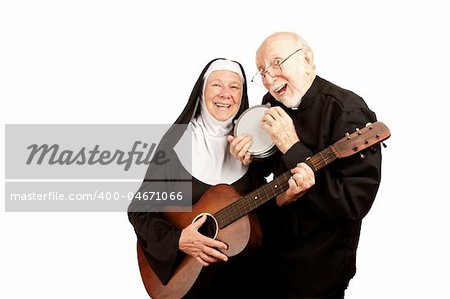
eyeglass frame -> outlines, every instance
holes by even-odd
[[[258,71],[255,73],[256,74],[252,77],[251,82],[257,84],[259,83],[255,82],[255,79],[258,75],[261,76],[261,82],[264,77],[265,79],[265,76],[266,72],[269,76],[273,78],[274,77],[270,74],[269,69],[275,65],[272,63],[264,70],[262,72]],[[303,50],[303,48],[299,48],[292,53],[275,66],[281,67],[280,68],[281,72],[282,70],[281,65],[285,62],[291,57],[298,52],[302,50]]]

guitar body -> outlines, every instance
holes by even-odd
[[[261,229],[258,221],[255,215],[249,214],[243,216],[222,229],[217,227],[213,215],[222,209],[239,200],[241,196],[231,185],[221,184],[213,187],[207,190],[196,204],[192,208],[192,212],[163,212],[164,217],[168,219],[173,226],[181,230],[190,224],[201,215],[205,213],[208,215],[207,222],[201,227],[210,227],[211,231],[205,231],[205,235],[212,237],[225,243],[228,244],[228,250],[221,251],[229,257],[234,256],[244,251],[249,252],[257,249],[261,242]],[[137,243],[137,248],[138,260],[141,276],[145,287],[151,298],[181,298],[189,291],[199,276],[203,266],[193,257],[186,255],[178,267],[175,271],[167,285],[163,285],[146,260],[143,250]]]

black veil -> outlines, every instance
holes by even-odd
[[[164,136],[161,141],[160,146],[162,146],[166,149],[173,148],[182,136],[184,132],[185,127],[180,125],[186,125],[200,113],[200,108],[199,99],[202,93],[204,81],[204,76],[210,65],[217,60],[224,59],[226,58],[217,58],[210,61],[204,68],[198,78],[192,90],[187,103],[185,107],[172,126]],[[237,113],[233,120],[234,122],[249,106],[247,87],[247,79],[242,65],[238,62],[231,60],[238,64],[241,70],[244,79],[243,86],[241,104]]]
[[[205,73],[213,62],[224,58],[217,58],[212,60],[204,67],[195,84],[192,90],[187,103],[185,107],[174,123],[163,136],[155,152],[162,152],[166,153],[172,151],[175,146],[186,131],[188,123],[200,113],[200,105],[199,100],[203,90],[204,78]],[[243,84],[241,104],[239,109],[233,120],[233,121],[237,120],[242,113],[249,108],[249,105],[247,89],[247,79],[242,65],[238,62],[231,60],[238,64],[241,70],[244,80]],[[154,170],[153,163],[151,163],[146,173],[144,181],[150,179]]]

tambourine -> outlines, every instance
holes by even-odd
[[[251,136],[253,142],[248,151],[252,156],[252,158],[261,159],[269,156],[276,152],[277,148],[266,130],[264,130],[261,124],[261,120],[265,112],[271,106],[263,105],[258,105],[251,107],[243,112],[240,117],[236,120],[234,130],[234,136],[237,136],[241,134],[247,134]]]

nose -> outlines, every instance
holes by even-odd
[[[275,82],[276,78],[273,77],[267,73],[266,72],[265,76],[262,77],[262,81],[264,86],[267,87],[271,85]]]
[[[231,96],[231,92],[230,88],[226,87],[224,87],[221,89],[220,96],[223,98],[230,98]]]

